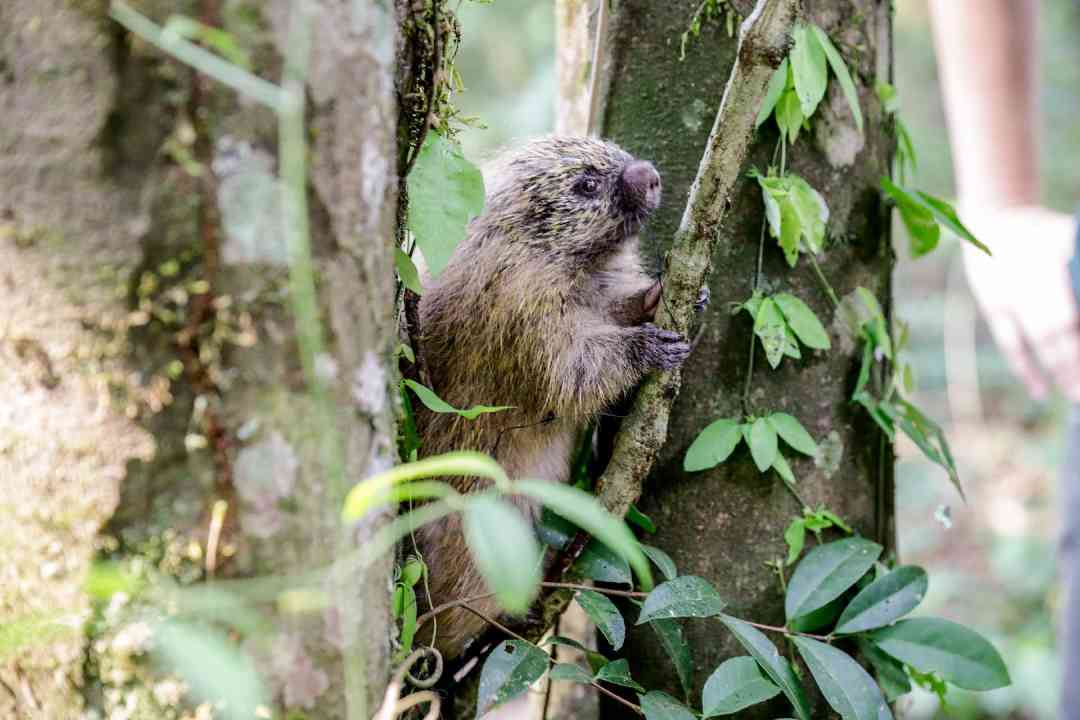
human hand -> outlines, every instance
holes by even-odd
[[[1044,397],[1051,382],[1071,401],[1080,403],[1080,316],[1068,266],[1076,248],[1074,220],[1068,216],[1036,206],[1021,206],[982,212],[965,207],[964,220],[975,235],[992,250],[993,258],[971,246],[964,246],[965,263],[969,284],[989,324],[999,349],[1035,399]]]

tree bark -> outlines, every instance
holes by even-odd
[[[782,531],[802,509],[777,478],[759,473],[744,450],[713,470],[688,475],[681,468],[686,449],[701,430],[715,418],[739,416],[753,329],[747,314],[730,315],[728,303],[744,301],[751,294],[764,211],[759,188],[754,180],[742,180],[735,190],[713,261],[711,304],[698,323],[695,348],[682,373],[682,388],[671,414],[668,439],[649,478],[639,507],[656,521],[660,531],[650,541],[671,553],[681,572],[710,579],[730,603],[730,613],[765,623],[783,623],[782,593],[773,570],[763,564],[786,555]],[[676,230],[733,62],[737,38],[727,35],[723,18],[702,25],[700,37],[690,39],[680,62],[680,38],[700,4],[698,0],[658,3],[647,0],[624,0],[615,7],[608,37],[610,74],[600,133],[656,164],[663,178],[665,202],[649,223],[643,241],[646,251],[661,259]],[[888,79],[891,66],[891,20],[889,3],[876,0],[817,0],[806,3],[807,20],[820,25],[838,45],[858,87],[866,128],[861,138],[835,80],[806,133],[787,151],[788,167],[821,192],[829,205],[829,246],[821,260],[822,270],[842,298],[861,285],[873,291],[888,309],[893,255],[878,180],[889,168],[893,139],[872,87],[876,79]],[[848,401],[860,362],[859,349],[823,293],[808,262],[790,270],[772,238],[766,240],[762,285],[770,291],[789,291],[809,303],[830,331],[834,349],[769,369],[757,342],[750,405],[757,411],[786,411],[796,416],[823,447],[818,459],[798,459],[793,465],[802,496],[812,505],[824,504],[850,522],[858,531],[893,548],[892,455],[868,416]],[[685,628],[694,658],[693,696],[698,696],[706,677],[724,658],[745,653],[717,622],[689,621]],[[626,648],[635,677],[647,687],[682,695],[679,681],[653,632],[632,632]],[[745,167],[766,170],[778,135],[771,121],[759,130]],[[754,3],[734,0],[719,5],[747,15]],[[605,716],[620,717],[624,709],[605,705]],[[782,700],[764,711],[783,714]]]
[[[85,612],[88,604],[77,588],[95,548],[124,567],[186,585],[217,579],[301,573],[330,564],[342,552],[339,516],[345,484],[394,464],[395,346],[393,255],[397,209],[396,66],[397,24],[391,2],[326,0],[313,2],[315,42],[307,82],[310,225],[324,347],[313,367],[328,388],[328,409],[311,392],[299,355],[315,328],[294,321],[287,270],[289,254],[281,226],[275,115],[174,60],[110,20],[103,0],[17,0],[0,6],[0,148],[0,259],[10,291],[0,294],[0,313],[5,319],[0,384],[27,412],[0,420],[0,446],[19,441],[20,455],[0,458],[29,505],[44,507],[42,522],[75,511],[70,527],[48,531],[72,558],[56,580],[32,577],[37,567],[18,568],[16,579],[35,592],[11,600],[16,617],[47,606]],[[357,578],[347,567],[349,594],[320,612],[277,612],[273,635],[249,644],[276,703],[314,718],[345,717],[346,685],[342,656],[353,658],[349,700],[369,718],[383,697],[390,655],[389,587],[393,558],[386,556]],[[67,718],[82,704],[106,714],[126,703],[151,718],[193,701],[159,692],[167,677],[149,664],[147,643],[120,643],[142,601],[133,598],[95,616],[84,658],[74,637],[40,654],[60,658],[60,668],[38,667],[35,653],[0,666],[0,679],[17,693],[0,692],[0,714]],[[146,0],[130,4],[157,23],[178,12],[226,30],[253,59],[253,72],[276,83],[281,74],[294,2],[279,0],[263,4]],[[380,516],[349,532],[348,548],[359,545],[386,521]],[[51,498],[58,488],[74,499],[74,511]],[[327,577],[323,587],[332,597],[343,578]],[[10,514],[5,490],[0,522]],[[335,465],[348,470],[336,483]]]

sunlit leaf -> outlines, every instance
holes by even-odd
[[[803,344],[814,349],[829,349],[831,345],[828,333],[812,310],[800,299],[788,293],[777,293],[771,297],[783,315],[789,326]]]
[[[811,24],[811,30],[823,51],[833,72],[839,83],[851,110],[857,127],[861,134],[863,128],[863,120],[857,91],[847,66],[839,52],[833,44],[827,34],[819,27]]]
[[[793,73],[795,89],[799,99],[802,113],[806,117],[811,117],[824,95],[827,87],[827,60],[823,49],[808,25],[798,24],[792,32],[792,37],[794,44],[789,56]]]
[[[476,565],[501,606],[508,612],[521,614],[526,611],[539,590],[541,551],[530,524],[512,504],[487,494],[469,496],[463,515],[463,534]]]
[[[765,418],[758,418],[752,425],[750,435],[750,448],[752,456],[759,471],[764,472],[773,465],[777,452],[777,433],[771,423]]]
[[[395,266],[403,284],[406,288],[418,295],[422,294],[422,286],[420,280],[418,271],[412,259],[400,248],[395,248]]]
[[[755,127],[760,127],[768,118],[777,104],[786,86],[788,71],[788,61],[785,57],[770,79],[762,105],[757,116]]]
[[[437,277],[447,265],[455,248],[465,238],[467,222],[482,213],[484,206],[484,183],[481,171],[464,157],[458,144],[435,132],[429,132],[407,179],[409,203],[408,224],[423,255],[432,277]]]
[[[807,455],[814,456],[818,450],[817,444],[797,419],[788,413],[776,412],[768,416],[767,420],[779,436],[791,447],[799,452]]]

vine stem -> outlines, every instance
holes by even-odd
[[[595,681],[594,681],[589,684],[608,697],[630,708],[640,715],[645,715],[641,707],[631,702],[602,686]]]
[[[807,254],[821,284],[826,294],[835,307],[833,308],[839,308],[840,302],[833,288],[826,278],[817,261],[815,254],[809,251]]]

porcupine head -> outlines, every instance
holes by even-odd
[[[511,477],[566,482],[570,471],[572,450],[581,431],[600,412],[611,405],[652,371],[675,368],[690,350],[682,335],[656,328],[650,321],[659,297],[659,283],[642,270],[636,233],[660,200],[660,177],[655,168],[611,143],[585,137],[545,137],[503,154],[486,169],[487,193],[485,211],[473,221],[442,274],[426,283],[420,304],[421,349],[435,392],[458,409],[480,404],[512,406],[511,410],[482,415],[473,420],[420,408],[417,417],[424,457],[455,450],[476,450],[493,456]],[[418,547],[430,569],[430,605],[482,595],[488,591],[466,548],[461,517],[457,513],[418,531]],[[459,654],[467,641],[482,632],[486,622],[464,609],[439,614],[434,644],[449,658]],[[447,478],[462,493],[485,489],[486,481],[476,478]],[[469,603],[491,617],[501,613],[493,597]],[[538,509],[517,496],[512,499],[533,520]],[[431,622],[420,639],[430,640]]]

